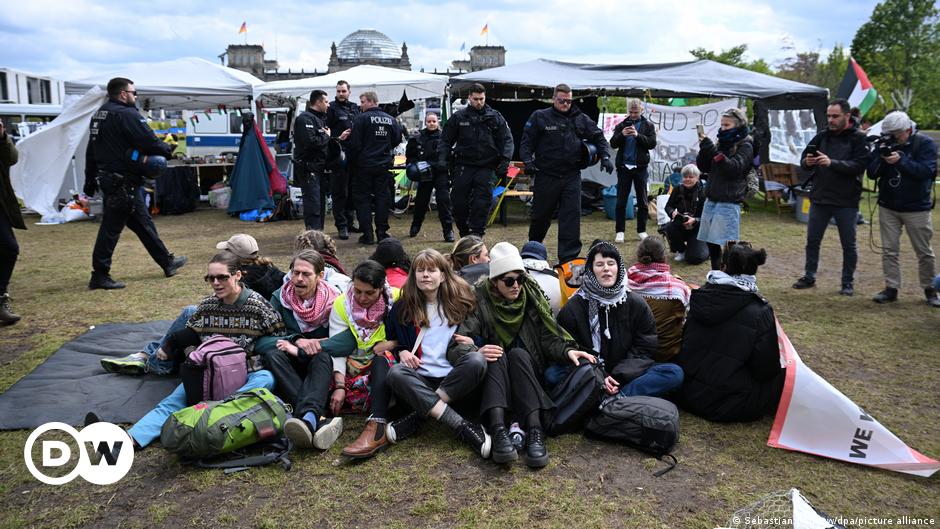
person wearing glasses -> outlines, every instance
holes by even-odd
[[[222,250],[210,259],[204,279],[211,286],[213,293],[200,302],[184,328],[169,335],[163,347],[157,353],[159,360],[171,360],[178,364],[183,362],[185,348],[196,346],[213,335],[226,336],[243,348],[248,356],[248,379],[238,392],[259,388],[274,389],[275,379],[270,371],[262,369],[259,341],[264,336],[280,337],[286,335],[285,324],[279,313],[260,295],[241,284],[242,274],[238,267],[238,257],[230,252]],[[143,448],[159,437],[163,424],[171,414],[186,407],[186,393],[181,383],[176,389],[128,430],[136,447]],[[91,416],[85,422],[97,422],[97,417]]]
[[[526,122],[520,146],[520,157],[525,163],[526,173],[534,175],[533,194],[533,204],[528,240],[543,242],[556,210],[559,219],[557,256],[560,263],[564,263],[579,256],[582,248],[580,236],[581,196],[580,163],[583,157],[584,141],[594,146],[601,161],[602,168],[609,173],[613,172],[614,166],[610,159],[610,147],[602,132],[590,117],[580,111],[573,103],[571,88],[563,83],[555,86],[552,107],[534,111]]]
[[[457,334],[471,338],[473,343],[459,342],[452,345],[454,352],[479,351],[488,363],[482,386],[481,416],[485,420],[493,439],[492,456],[495,463],[510,463],[518,457],[509,437],[506,424],[510,414],[515,422],[519,422],[525,432],[524,461],[531,468],[541,468],[548,464],[549,457],[545,442],[543,422],[548,420],[554,405],[541,386],[542,374],[549,363],[574,362],[589,357],[588,353],[579,350],[576,342],[555,319],[549,301],[534,279],[526,273],[524,263],[518,249],[508,242],[500,242],[491,248],[488,280],[479,282],[475,288],[476,308],[459,326]]]
[[[86,158],[84,193],[92,197],[100,188],[104,197],[104,210],[92,256],[93,270],[88,289],[123,289],[126,284],[114,280],[110,274],[113,253],[124,227],[129,227],[139,238],[152,258],[162,269],[166,277],[172,277],[187,261],[186,256],[174,257],[161,240],[145,203],[143,187],[145,170],[140,157],[153,156],[168,158],[172,156],[172,147],[158,139],[136,108],[137,92],[131,80],[118,77],[110,80],[107,86],[108,101],[92,116]]]
[[[781,368],[774,312],[768,301],[759,293],[756,280],[757,268],[765,263],[767,255],[764,249],[756,250],[746,241],[728,241],[724,246],[721,258],[721,270],[712,270],[706,275],[706,285],[692,291],[688,316],[684,328],[681,350],[672,360],[684,370],[685,378],[681,390],[676,394],[677,402],[686,410],[711,421],[728,422],[753,421],[776,411],[785,378],[785,369]]]

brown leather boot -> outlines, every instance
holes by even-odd
[[[385,424],[380,424],[374,420],[370,420],[358,438],[352,443],[343,449],[342,455],[356,459],[363,459],[371,457],[385,449],[389,445],[385,432]]]

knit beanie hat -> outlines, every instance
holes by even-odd
[[[490,249],[489,278],[492,279],[512,271],[524,271],[525,267],[518,249],[510,243],[505,241],[496,244]]]

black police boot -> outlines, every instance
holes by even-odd
[[[416,237],[420,232],[421,227],[420,225],[412,224],[410,228],[409,235],[412,238]]]
[[[491,436],[492,438],[492,445],[491,456],[494,462],[499,464],[510,463],[517,460],[518,455],[509,437],[508,432],[505,426],[500,425],[493,428]]]
[[[175,275],[179,269],[183,267],[188,261],[187,256],[173,257],[171,253],[171,259],[168,265],[163,268],[166,277],[171,277]]]
[[[452,225],[447,224],[442,226],[443,237],[445,242],[455,242],[455,237],[453,231]]]
[[[10,306],[10,298],[8,293],[0,294],[0,325],[11,325],[17,322],[21,319],[21,316],[13,312]]]
[[[342,227],[338,229],[338,238],[342,240],[348,240],[349,238],[349,231],[346,227]]]
[[[88,288],[91,290],[100,289],[110,290],[115,289],[123,289],[126,285],[122,282],[116,281],[111,278],[110,275],[102,275],[93,273],[89,282]]]

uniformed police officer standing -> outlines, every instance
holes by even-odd
[[[326,206],[326,193],[330,183],[324,172],[330,138],[330,129],[325,125],[326,113],[328,106],[327,93],[321,90],[312,90],[307,105],[307,109],[295,118],[293,131],[294,141],[293,157],[294,169],[294,181],[302,188],[303,211],[305,227],[309,230],[322,230],[324,226]]]
[[[362,234],[359,238],[360,243],[371,244],[389,237],[388,230],[389,210],[392,202],[390,181],[392,177],[390,172],[394,159],[394,149],[402,142],[402,130],[396,119],[378,107],[378,95],[371,90],[360,94],[360,104],[362,112],[354,121],[348,143],[348,161],[353,177],[353,197]],[[373,236],[372,219],[373,211],[375,215],[375,236]]]
[[[610,158],[610,149],[608,143],[594,121],[574,106],[570,87],[562,83],[554,88],[553,107],[534,111],[525,125],[520,147],[520,156],[525,163],[526,173],[535,174],[533,189],[533,205],[528,240],[542,242],[550,226],[553,215],[557,209],[559,222],[557,255],[560,262],[566,262],[580,255],[582,244],[580,238],[581,182],[579,163],[582,158],[582,140],[586,140],[596,147],[603,169],[611,174],[614,168]]]
[[[355,206],[351,200],[352,190],[352,178],[347,165],[337,159],[335,163],[327,165],[326,170],[330,177],[330,186],[332,198],[332,209],[334,221],[338,231],[338,237],[344,240],[348,239],[350,231],[359,231],[356,226],[355,215]],[[337,139],[345,150],[351,132],[353,122],[360,113],[359,106],[349,100],[350,94],[350,87],[347,81],[341,79],[336,86],[336,94],[327,111],[326,125],[330,129],[332,138]]]
[[[413,220],[410,230],[410,236],[415,237],[419,234],[423,221],[428,210],[432,191],[435,193],[438,215],[441,223],[444,240],[449,243],[454,241],[449,184],[448,168],[440,163],[438,155],[438,148],[441,140],[442,134],[439,124],[439,115],[429,111],[425,118],[426,127],[409,140],[406,150],[406,160],[408,164],[422,161],[429,164],[428,175],[419,182],[415,200]]]
[[[84,192],[91,197],[99,188],[103,192],[104,210],[92,257],[93,270],[88,289],[123,289],[126,284],[111,279],[110,272],[113,253],[125,224],[137,235],[154,261],[162,268],[166,277],[172,277],[187,261],[186,256],[174,257],[160,239],[143,197],[144,167],[140,162],[146,156],[160,156],[168,159],[172,154],[172,148],[158,139],[136,108],[137,93],[131,79],[115,78],[109,81],[107,89],[109,99],[92,117],[86,159]]]
[[[486,104],[485,88],[479,84],[473,84],[469,91],[468,106],[454,114],[445,124],[439,148],[440,165],[445,166],[453,165],[451,176],[452,183],[451,196],[453,215],[460,237],[472,234],[483,237],[487,218],[492,200],[492,184],[494,173],[500,177],[505,175],[514,149],[513,138],[507,123],[500,113]]]

